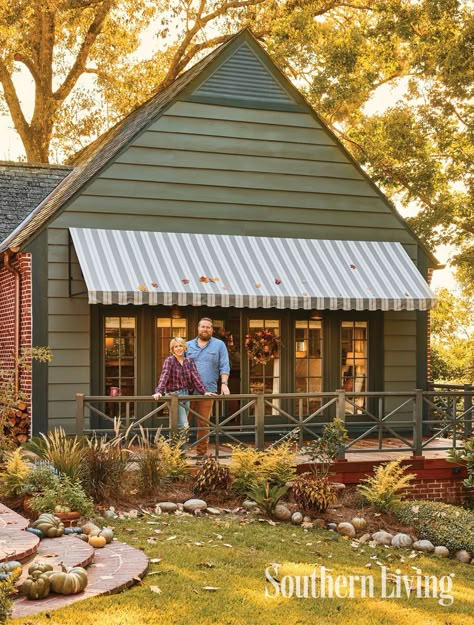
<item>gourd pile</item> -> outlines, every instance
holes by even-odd
[[[53,538],[65,535],[78,535],[78,537],[88,543],[95,548],[101,548],[112,542],[114,536],[112,528],[107,527],[101,528],[90,521],[86,522],[82,527],[71,527],[65,528],[60,519],[53,514],[48,513],[44,513],[33,523],[32,527],[27,528],[27,531],[36,535],[41,539],[46,538]]]
[[[58,517],[53,514],[47,513],[42,513],[29,529],[26,530],[35,534],[41,539],[45,537],[49,538],[53,538],[61,536],[65,533],[64,525]]]
[[[111,543],[114,537],[113,530],[107,527],[101,529],[100,527],[89,521],[81,527],[82,532],[78,537],[85,541],[95,548],[103,548],[107,544]]]
[[[65,595],[72,595],[81,592],[86,588],[88,581],[87,571],[83,568],[78,566],[74,567],[66,568],[61,564],[61,571],[54,571],[52,565],[45,563],[35,563],[28,568],[28,576],[21,586],[21,593],[31,600],[45,599],[52,592]]]

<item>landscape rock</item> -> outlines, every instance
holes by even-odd
[[[258,505],[255,501],[251,500],[246,500],[242,503],[242,507],[246,510],[252,510],[257,508],[259,506]]]
[[[291,522],[296,525],[301,525],[303,521],[303,516],[301,512],[294,512],[291,517]]]
[[[455,553],[455,558],[461,562],[467,564],[471,561],[471,556],[469,552],[465,550],[460,550]]]
[[[292,516],[291,512],[286,506],[282,504],[278,504],[275,508],[273,516],[274,516],[274,518],[280,521],[290,521]]]
[[[312,521],[315,527],[317,527],[324,528],[326,525],[325,519],[317,518]]]
[[[391,542],[391,546],[398,548],[411,548],[413,544],[413,540],[408,534],[402,533],[397,533],[393,538]]]
[[[162,510],[160,511],[167,513],[171,513],[175,512],[178,508],[178,504],[177,504],[173,502],[165,501],[166,502],[161,502],[156,505]]]
[[[205,510],[207,514],[214,515],[219,515],[221,514],[221,510],[217,508],[211,507],[207,507],[206,510]]]
[[[351,523],[347,522],[342,522],[337,525],[337,530],[341,535],[350,537],[352,538],[356,536],[356,531],[354,527]]]
[[[449,557],[449,550],[444,546],[436,546],[434,550],[434,554],[440,557],[446,558]]]
[[[138,518],[139,514],[139,511],[136,509],[132,509],[128,511],[129,512],[125,515],[129,518],[134,519]]]
[[[378,531],[373,534],[372,535],[372,540],[374,540],[377,545],[391,545],[392,539],[393,539],[393,535],[383,530]]]
[[[313,528],[313,524],[312,522],[304,521],[303,522],[301,525],[302,528],[305,529],[311,529]]]
[[[431,553],[434,552],[435,547],[434,546],[429,540],[419,540],[413,543],[413,547],[415,550],[427,553]]]
[[[303,518],[303,522],[312,522],[312,518],[309,516],[304,516]]]
[[[337,524],[333,522],[329,522],[326,527],[327,527],[328,530],[337,530]]]
[[[204,500],[198,499],[190,499],[186,501],[183,503],[184,511],[188,512],[193,513],[197,510],[204,510],[207,508],[207,504]]]
[[[359,540],[359,543],[364,544],[370,541],[371,537],[371,536],[369,533],[365,533],[367,534],[363,534],[358,540]]]
[[[177,510],[180,511],[184,511],[184,504],[182,503],[177,503]]]

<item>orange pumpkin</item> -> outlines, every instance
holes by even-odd
[[[89,536],[89,544],[95,548],[103,548],[106,544],[106,538],[102,536]]]

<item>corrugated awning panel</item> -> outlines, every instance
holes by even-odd
[[[435,297],[422,276],[399,242],[342,241],[203,234],[153,232],[70,228],[71,234],[89,294],[89,303],[120,304],[179,305],[293,309],[367,310],[426,310],[434,305]]]

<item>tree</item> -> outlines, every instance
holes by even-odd
[[[431,312],[431,357],[432,378],[438,382],[465,383],[474,384],[474,297],[472,292],[465,292],[458,295],[445,288],[437,290],[438,304]]]
[[[59,146],[62,156],[72,154],[176,77],[208,51],[244,26],[249,26],[279,64],[294,79],[323,118],[386,193],[399,204],[411,203],[420,211],[410,221],[417,233],[433,246],[444,243],[455,244],[460,277],[468,283],[474,278],[473,142],[474,28],[469,0],[253,0],[51,0],[0,0],[0,78],[5,102],[30,160],[48,161],[51,152]],[[35,105],[31,122],[27,121],[12,79],[19,67],[27,68],[35,82]],[[373,114],[367,109],[375,93],[391,85],[399,89],[384,112]],[[140,40],[147,28],[152,29],[161,43],[144,61]]]

